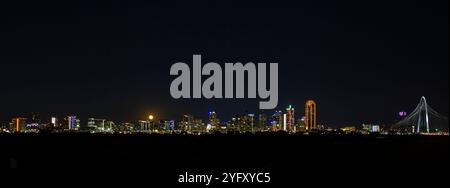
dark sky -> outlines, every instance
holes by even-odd
[[[192,54],[201,54],[205,63],[211,61],[220,63],[239,62],[279,62],[279,108],[284,109],[290,103],[298,110],[296,115],[303,115],[304,104],[307,99],[313,99],[317,102],[319,123],[325,123],[330,126],[359,125],[364,122],[376,123],[393,121],[401,109],[411,113],[423,94],[435,110],[448,117],[449,110],[449,42],[448,1],[404,1],[337,2],[329,1],[302,1],[295,4],[251,3],[246,4],[226,2],[213,4],[205,3],[166,4],[149,1],[125,1],[35,2],[1,3],[0,58],[0,122],[8,122],[12,116],[28,116],[32,112],[39,112],[44,119],[52,115],[63,116],[74,113],[84,120],[89,117],[101,117],[119,121],[129,121],[145,118],[147,113],[153,113],[160,118],[177,118],[186,111],[206,119],[208,110],[216,110],[221,117],[229,118],[231,115],[247,111],[254,112],[258,109],[258,100],[238,99],[217,99],[213,100],[199,99],[173,100],[169,92],[170,82],[175,78],[169,75],[169,67],[178,60],[192,64]]]

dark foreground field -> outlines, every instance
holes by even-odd
[[[449,136],[310,136],[266,135],[215,135],[195,136],[173,135],[102,135],[80,134],[36,134],[10,135],[0,135],[0,166],[5,168],[48,167],[140,167],[174,169],[258,169],[266,170],[289,168],[293,169],[311,167],[434,167],[440,167],[449,168]]]

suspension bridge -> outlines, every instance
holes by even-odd
[[[414,133],[428,133],[444,131],[448,132],[449,128],[449,123],[448,118],[440,114],[431,108],[428,104],[425,97],[422,96],[416,108],[407,116],[402,120],[392,126],[391,130],[402,131],[406,131]]]

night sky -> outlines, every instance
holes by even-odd
[[[192,99],[176,100],[171,98],[169,91],[170,83],[175,77],[169,75],[170,66],[178,61],[187,62],[191,67],[193,54],[202,54],[203,64],[212,61],[222,64],[240,62],[279,63],[279,99],[278,108],[283,110],[291,103],[296,109],[297,118],[304,114],[304,102],[309,99],[315,100],[318,106],[318,121],[330,126],[359,125],[364,122],[373,123],[389,123],[395,120],[401,110],[411,112],[418,103],[421,96],[426,96],[429,103],[435,110],[448,117],[449,111],[449,42],[448,1],[381,1],[359,2],[305,1],[294,4],[251,3],[245,4],[236,2],[167,4],[148,1],[131,2],[125,1],[85,1],[75,2],[57,1],[44,3],[40,1],[7,3],[1,2],[0,53],[0,123],[7,123],[14,116],[29,116],[33,112],[39,112],[46,121],[51,115],[64,116],[75,113],[84,123],[88,117],[105,118],[120,122],[141,119],[152,113],[161,119],[178,119],[184,113],[190,113],[205,119],[209,110],[216,110],[221,118],[229,118],[234,114],[258,111],[258,100],[240,99]]]

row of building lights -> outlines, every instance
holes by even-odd
[[[293,107],[289,105],[284,114],[280,111],[275,112],[280,115],[277,119],[274,130],[282,130],[290,132],[296,132],[295,117],[295,112]],[[317,129],[317,124],[316,105],[314,101],[308,100],[305,106],[305,116],[302,120],[305,124],[306,131],[307,130]],[[205,127],[207,131],[220,129],[220,121],[217,116],[216,112],[209,112],[208,122]],[[111,126],[112,122],[108,122],[104,119],[99,119],[89,118],[88,121],[88,127],[93,127],[100,124],[103,130],[111,130]],[[33,124],[26,124],[26,118],[14,118],[11,123],[15,126],[13,131],[17,132],[21,132]],[[65,120],[67,124],[64,126],[66,130],[78,130],[80,127],[80,120],[75,117],[77,116],[68,116],[66,120]],[[139,121],[145,129],[143,130],[151,130],[155,129],[152,127],[156,118],[154,114],[148,114],[148,121]],[[51,124],[55,127],[58,125],[57,118],[52,116],[51,120]],[[254,114],[251,118],[251,131],[254,132]],[[194,120],[192,116],[192,121]],[[104,126],[107,124],[109,126]],[[188,124],[191,126],[191,123]],[[173,120],[171,123],[173,124]]]

